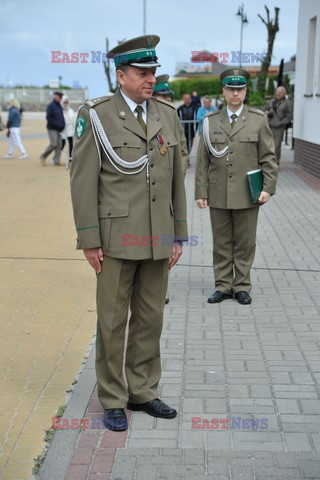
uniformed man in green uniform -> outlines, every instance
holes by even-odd
[[[213,237],[213,261],[216,290],[208,300],[209,303],[218,303],[234,296],[240,304],[250,304],[252,300],[249,294],[251,290],[250,271],[255,256],[256,240],[256,231],[259,207],[268,201],[275,192],[278,168],[275,155],[273,138],[265,113],[255,108],[250,108],[243,104],[246,94],[247,80],[251,77],[245,69],[233,68],[224,71],[220,76],[223,84],[223,92],[227,105],[222,111],[212,112],[205,117],[202,136],[200,140],[197,158],[195,186],[195,196],[198,207],[203,208],[209,206]],[[252,203],[248,183],[247,172],[261,168],[263,176],[263,186],[257,203]]]
[[[108,57],[114,59],[119,88],[113,97],[103,97],[85,102],[78,114],[71,172],[71,190],[75,222],[78,235],[77,248],[82,250],[97,274],[97,313],[96,368],[99,398],[104,410],[105,427],[117,431],[127,429],[127,421],[124,409],[140,410],[157,417],[174,418],[178,412],[159,399],[158,386],[161,374],[160,349],[159,344],[162,327],[164,305],[167,286],[168,271],[178,260],[182,252],[182,241],[187,240],[186,205],[179,136],[179,121],[175,109],[167,103],[152,97],[158,63],[155,48],[160,39],[155,35],[146,35],[124,42],[109,52]],[[127,350],[123,352],[129,302],[131,309]],[[122,374],[124,356],[127,384]]]
[[[154,96],[159,99],[162,99],[169,102],[172,102],[172,97],[174,93],[170,88],[168,82],[170,75],[164,74],[156,77],[156,83],[154,89]],[[183,128],[180,122],[180,129],[179,136],[181,148],[182,158],[183,172],[185,177],[187,171],[188,165],[188,152],[186,140]]]
[[[154,97],[170,102],[172,102],[172,97],[174,93],[170,88],[168,83],[169,75],[164,74],[156,77],[156,83],[154,87],[154,94],[153,92]],[[179,125],[179,137],[181,149],[181,153],[183,173],[185,178],[188,167],[188,153],[186,140],[183,128],[181,122]],[[166,294],[165,304],[169,304],[170,299],[168,290]]]

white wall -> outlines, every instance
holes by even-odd
[[[320,145],[320,0],[300,0],[299,6],[296,72],[294,110],[294,137]],[[313,41],[310,31],[310,20],[314,17],[316,17],[315,37]],[[304,97],[305,93],[314,95],[309,98]],[[310,40],[315,45],[309,47]],[[309,63],[313,62],[313,68]]]

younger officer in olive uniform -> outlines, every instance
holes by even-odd
[[[83,249],[86,257],[97,273],[97,312],[96,369],[99,399],[105,411],[104,419],[108,429],[123,430],[128,427],[124,408],[142,410],[155,417],[172,418],[178,413],[158,398],[158,385],[161,374],[160,349],[159,344],[162,326],[168,271],[178,260],[182,252],[182,241],[187,239],[186,206],[179,137],[179,120],[174,108],[167,103],[152,98],[157,62],[155,47],[159,40],[158,35],[140,37],[124,42],[109,52],[108,56],[114,59],[120,89],[111,97],[103,97],[87,102],[80,108],[76,124],[76,136],[71,173],[71,188],[75,222],[78,234],[77,249]],[[131,309],[126,360],[127,387],[122,374],[125,332],[129,302]]]
[[[221,111],[209,113],[205,118],[197,156],[195,198],[199,208],[210,207],[210,213],[214,244],[213,261],[216,292],[208,299],[208,303],[218,303],[235,295],[240,304],[251,304],[251,298],[249,294],[251,290],[250,271],[255,255],[257,219],[260,205],[266,203],[275,191],[278,168],[275,155],[273,138],[265,115],[262,111],[242,105],[246,94],[246,84],[250,76],[247,71],[238,68],[225,70],[220,76],[223,83],[223,92],[228,106]],[[263,172],[263,188],[257,204],[253,204],[250,195],[247,177],[247,172],[260,168]]]

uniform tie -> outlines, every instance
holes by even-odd
[[[235,113],[231,115],[232,122],[231,123],[231,128],[232,130],[236,122],[237,116]]]
[[[147,133],[147,127],[143,119],[142,113],[143,111],[143,107],[140,105],[138,105],[135,110],[137,113],[137,119],[142,128],[145,133]]]

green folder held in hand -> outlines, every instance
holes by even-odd
[[[263,189],[263,176],[261,168],[256,170],[254,170],[247,172],[247,175],[252,202],[253,203],[257,203],[260,195]]]

